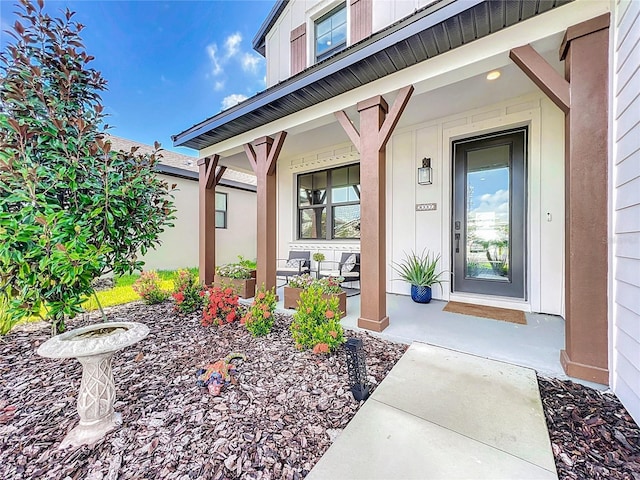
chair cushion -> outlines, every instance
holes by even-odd
[[[295,268],[296,270],[300,267],[298,266],[304,265],[305,259],[301,258],[292,258],[287,261],[285,265],[285,268]]]
[[[283,267],[278,269],[277,270],[277,274],[280,275],[291,274],[306,273],[310,272],[308,268],[304,268],[300,269],[298,267],[292,268],[287,267]]]
[[[333,277],[337,277],[341,276],[339,270],[321,270],[319,273],[320,276],[327,277],[331,276]]]
[[[356,254],[352,254],[347,258],[342,266],[342,275],[344,275],[349,272],[351,272],[354,268],[357,262]]]
[[[341,276],[345,278],[345,280],[348,280],[350,278],[356,278],[360,276],[359,272],[352,272],[354,271],[348,272],[344,272],[344,270]]]

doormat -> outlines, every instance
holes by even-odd
[[[455,302],[450,301],[443,309],[443,311],[497,320],[526,325],[526,317],[523,311],[502,308]]]

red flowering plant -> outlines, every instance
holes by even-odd
[[[257,291],[252,304],[248,309],[241,321],[246,326],[248,331],[255,337],[267,335],[271,331],[274,321],[274,313],[276,305],[276,298],[274,289],[266,290],[264,284]]]
[[[214,286],[206,289],[201,293],[204,300],[204,308],[201,322],[203,326],[208,326],[215,325],[219,326],[230,323],[239,318],[238,307],[238,297],[234,292],[232,288],[228,287],[224,288]]]
[[[339,301],[338,297],[323,298],[323,289],[318,286],[312,286],[301,292],[298,310],[294,314],[290,330],[297,349],[311,349],[315,353],[329,353],[333,351],[345,341],[342,327],[339,320],[341,313],[339,309]]]
[[[203,296],[201,295],[203,288],[195,274],[186,269],[180,269],[173,276],[174,288],[172,296],[175,301],[175,310],[180,313],[185,314],[190,314],[203,308]]]

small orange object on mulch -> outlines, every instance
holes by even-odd
[[[448,302],[443,311],[497,320],[526,325],[526,317],[524,312],[517,310],[493,307],[457,302]]]

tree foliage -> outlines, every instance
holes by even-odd
[[[81,299],[93,292],[92,279],[106,273],[121,274],[141,269],[143,263],[136,256],[159,243],[158,236],[174,217],[171,188],[153,172],[161,157],[159,143],[152,154],[137,154],[137,147],[128,152],[112,152],[106,131],[100,93],[106,89],[106,82],[98,71],[87,66],[93,59],[85,50],[80,35],[83,26],[73,20],[74,13],[67,9],[59,19],[45,13],[42,0],[36,6],[28,0],[20,0],[18,18],[9,34],[15,39],[0,53],[0,239],[0,285],[12,320],[38,314],[44,308],[55,332],[64,331],[64,320],[81,312]]]

